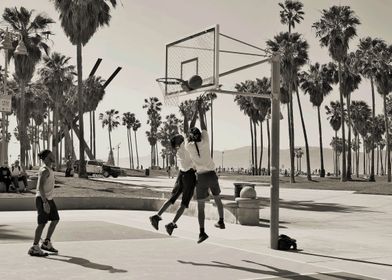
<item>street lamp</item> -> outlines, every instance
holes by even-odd
[[[222,151],[222,173],[223,171],[223,163],[224,151]]]
[[[0,30],[4,32],[4,38],[0,44],[0,48],[4,49],[5,58],[5,62],[3,84],[3,95],[0,99],[0,110],[2,113],[2,123],[1,121],[2,129],[2,143],[1,148],[0,163],[3,164],[7,161],[7,144],[6,121],[6,113],[11,113],[11,97],[7,93],[7,87],[8,65],[8,52],[12,47],[11,35],[18,36],[18,34],[10,33],[7,27],[5,31],[1,29]],[[15,55],[27,55],[27,51],[26,47],[23,42],[22,38],[19,34],[19,41],[18,45],[15,50]]]

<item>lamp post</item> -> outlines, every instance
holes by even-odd
[[[222,160],[221,158],[222,162],[222,173],[223,171],[223,161],[224,155],[224,151],[222,151]]]
[[[8,160],[7,151],[7,142],[6,119],[6,113],[11,113],[11,97],[7,93],[7,88],[8,66],[8,51],[12,49],[12,45],[11,36],[16,36],[20,38],[17,46],[15,50],[15,55],[27,55],[27,50],[20,35],[13,33],[8,31],[7,27],[5,31],[1,29],[0,30],[4,32],[4,38],[0,45],[0,48],[4,49],[5,63],[4,69],[3,88],[3,95],[0,101],[0,110],[2,113],[2,141],[1,150],[0,163],[3,164]],[[21,104],[21,111],[23,115],[24,109],[24,104]],[[21,118],[24,119],[24,117]]]

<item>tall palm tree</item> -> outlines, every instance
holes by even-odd
[[[387,166],[388,182],[391,182],[391,163],[390,154],[389,123],[387,103],[387,97],[390,92],[392,92],[392,45],[391,45],[380,51],[379,58],[377,61],[377,67],[376,65],[377,72],[375,76],[375,81],[378,93],[382,95],[383,99],[384,114],[386,133],[386,142]]]
[[[123,113],[122,122],[122,123],[127,129],[127,138],[129,154],[130,166],[131,169],[134,169],[133,149],[131,134],[130,129],[131,131],[132,126],[135,121],[135,115],[134,113],[126,112],[127,113]]]
[[[114,128],[118,127],[120,125],[118,113],[119,115],[119,111],[112,109],[110,110],[105,111],[105,114],[101,113],[99,114],[99,118],[102,122],[102,125],[103,129],[106,125],[108,128],[109,144],[110,150],[109,157],[109,161],[114,159],[113,154],[112,144],[111,137],[111,132],[112,132]],[[114,162],[110,162],[108,163],[114,165]]]
[[[160,112],[162,108],[162,104],[157,97],[151,97],[148,99],[144,99],[145,103],[143,106],[143,108],[147,109],[147,113],[148,117],[147,124],[151,125],[150,126],[150,131],[146,131],[146,134],[151,147],[151,166],[155,166],[156,165],[158,161],[157,156],[158,158],[157,147],[158,128],[161,124],[161,117]]]
[[[302,9],[303,9],[303,5],[300,1],[286,0],[285,0],[284,4],[279,2],[279,6],[283,9],[280,11],[280,15],[281,23],[289,26],[289,31],[291,34],[291,28],[295,28],[295,24],[300,22],[304,19],[303,17],[304,13]]]
[[[320,108],[325,96],[327,96],[332,90],[333,77],[332,79],[333,72],[332,70],[333,64],[328,65],[326,64],[320,65],[319,63],[315,63],[314,65],[310,64],[308,73],[305,71],[301,72],[299,81],[301,88],[304,92],[309,94],[310,100],[313,106],[317,107],[319,134],[320,156],[320,177],[325,177],[324,160],[323,153],[322,130]]]
[[[48,54],[49,48],[45,42],[48,40],[48,36],[52,33],[48,29],[50,24],[55,23],[52,19],[42,14],[38,14],[33,19],[33,11],[30,11],[23,7],[19,9],[15,7],[16,8],[5,8],[3,15],[4,21],[10,25],[11,25],[12,29],[20,35],[19,39],[12,43],[13,48],[9,52],[9,59],[14,58],[15,72],[16,79],[19,85],[21,96],[20,103],[21,113],[21,119],[19,120],[20,142],[20,158],[22,167],[26,167],[26,148],[29,141],[26,133],[27,129],[27,120],[25,104],[25,87],[32,78],[35,71],[35,67],[40,60],[41,60],[42,52]],[[27,50],[27,55],[15,55],[15,49],[18,44],[18,40],[22,40]]]
[[[358,50],[356,52],[357,68],[363,77],[369,79],[371,84],[372,100],[372,112],[373,120],[375,117],[375,100],[374,81],[376,73],[376,69],[379,52],[386,48],[386,45],[384,41],[380,39],[372,39],[371,37],[361,38],[358,46]],[[374,149],[372,149],[371,162],[371,171],[369,181],[375,181],[374,172]],[[374,141],[373,137],[371,140]],[[374,143],[371,144],[374,146]]]
[[[141,127],[141,123],[140,120],[136,119],[135,120],[132,125],[132,128],[134,132],[135,144],[136,155],[137,161],[137,168],[138,170],[140,166],[139,163],[139,156],[138,151],[137,138],[136,134],[137,130]]]
[[[59,112],[59,106],[62,102],[64,92],[69,88],[72,84],[73,79],[72,74],[74,70],[74,66],[68,64],[70,57],[68,57],[54,51],[50,56],[43,57],[43,67],[39,69],[40,76],[43,83],[48,87],[51,97],[53,101],[54,108],[53,113],[53,119],[54,127],[53,132],[52,151],[55,156],[55,164],[57,171],[59,167],[58,140],[57,142],[58,136]]]
[[[85,46],[98,29],[99,28],[105,25],[109,25],[110,19],[111,19],[109,1],[115,9],[117,2],[116,0],[87,0],[83,1],[65,0],[53,0],[56,10],[60,13],[59,17],[61,22],[61,25],[66,35],[70,40],[73,45],[76,45],[77,49],[78,96],[79,102],[78,112],[79,114],[79,158],[80,162],[79,171],[79,177],[86,177],[84,154],[85,149],[84,142],[84,132],[83,109],[82,101],[83,96],[82,58],[82,46]]]
[[[284,33],[282,32],[275,36],[274,35],[274,40],[268,40],[267,44],[271,51],[275,52],[279,52],[282,54],[281,65],[281,71],[285,86],[288,91],[288,97],[289,127],[290,159],[291,167],[290,178],[292,183],[295,183],[294,174],[294,145],[293,112],[291,99],[292,99],[293,86],[296,86],[297,77],[299,69],[305,64],[308,58],[308,54],[307,50],[309,46],[307,42],[303,39],[299,33]],[[306,129],[303,133],[306,134]]]
[[[354,53],[350,53],[346,58],[342,66],[343,69],[341,77],[343,82],[341,83],[343,95],[346,99],[347,105],[347,112],[348,134],[348,138],[347,142],[348,146],[347,161],[347,168],[346,175],[348,180],[351,180],[352,169],[351,158],[351,113],[350,109],[351,99],[351,93],[355,91],[358,87],[361,81],[361,76],[357,72],[355,68],[356,61],[356,57]],[[374,163],[372,171],[374,176]]]
[[[335,60],[338,64],[338,71],[339,83],[341,111],[344,113],[342,79],[342,64],[347,55],[349,47],[349,42],[356,34],[356,26],[361,23],[349,6],[332,6],[329,10],[323,9],[322,12],[321,19],[313,24],[312,26],[316,31],[316,37],[321,38],[319,39],[321,47],[328,47],[329,53],[333,60]],[[344,144],[342,148],[343,155],[342,160],[342,172],[341,181],[347,181],[346,168],[346,150]],[[345,143],[345,135],[344,118],[341,118],[342,138],[343,143]]]
[[[339,102],[340,101],[331,101],[329,106],[325,106],[327,117],[328,115],[329,122],[331,126],[335,132],[335,139],[338,139],[337,134],[338,131],[341,127],[342,122],[341,124],[342,113],[341,108],[342,108]],[[335,148],[335,167],[336,167],[335,171],[335,175],[338,176],[339,173],[337,168],[338,164],[337,159],[338,156],[336,152],[337,151]]]
[[[352,101],[350,105],[351,119],[351,123],[355,137],[355,141],[358,146],[359,144],[359,135],[362,135],[364,137],[367,133],[367,126],[365,125],[369,120],[371,116],[371,110],[366,102],[362,101],[354,101],[356,100]],[[359,177],[359,149],[357,150],[356,159],[356,176]]]

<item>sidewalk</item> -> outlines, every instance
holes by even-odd
[[[317,279],[329,280],[346,279],[392,279],[392,197],[357,194],[345,191],[330,191],[295,189],[281,189],[280,218],[280,232],[297,239],[299,252],[278,251],[269,249],[269,208],[267,204],[260,212],[260,226],[244,226],[228,223],[225,231],[213,227],[214,220],[206,220],[206,230],[210,237],[203,244],[197,244],[198,227],[197,218],[184,215],[178,222],[178,227],[170,238],[166,233],[163,226],[173,218],[173,214],[165,213],[158,232],[151,227],[148,217],[154,213],[150,211],[102,210],[76,210],[60,211],[61,221],[52,241],[60,252],[60,256],[51,256],[47,258],[33,258],[27,255],[27,249],[31,246],[36,217],[35,211],[15,212],[0,212],[0,279],[159,279],[304,279],[308,280]],[[233,194],[232,182],[221,179],[223,194]],[[171,188],[173,179],[162,179],[162,184],[158,180],[150,187],[157,188],[162,185],[166,188]],[[256,187],[258,197],[269,197],[269,186]],[[141,180],[140,184],[152,183]]]

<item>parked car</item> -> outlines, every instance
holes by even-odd
[[[116,178],[120,175],[122,175],[122,171],[120,167],[109,165],[104,164],[104,162],[100,160],[87,160],[86,163],[86,171],[87,175],[102,174],[106,179],[110,176]],[[76,174],[79,170],[79,165],[80,161],[78,160],[77,159],[74,163],[74,168]]]

